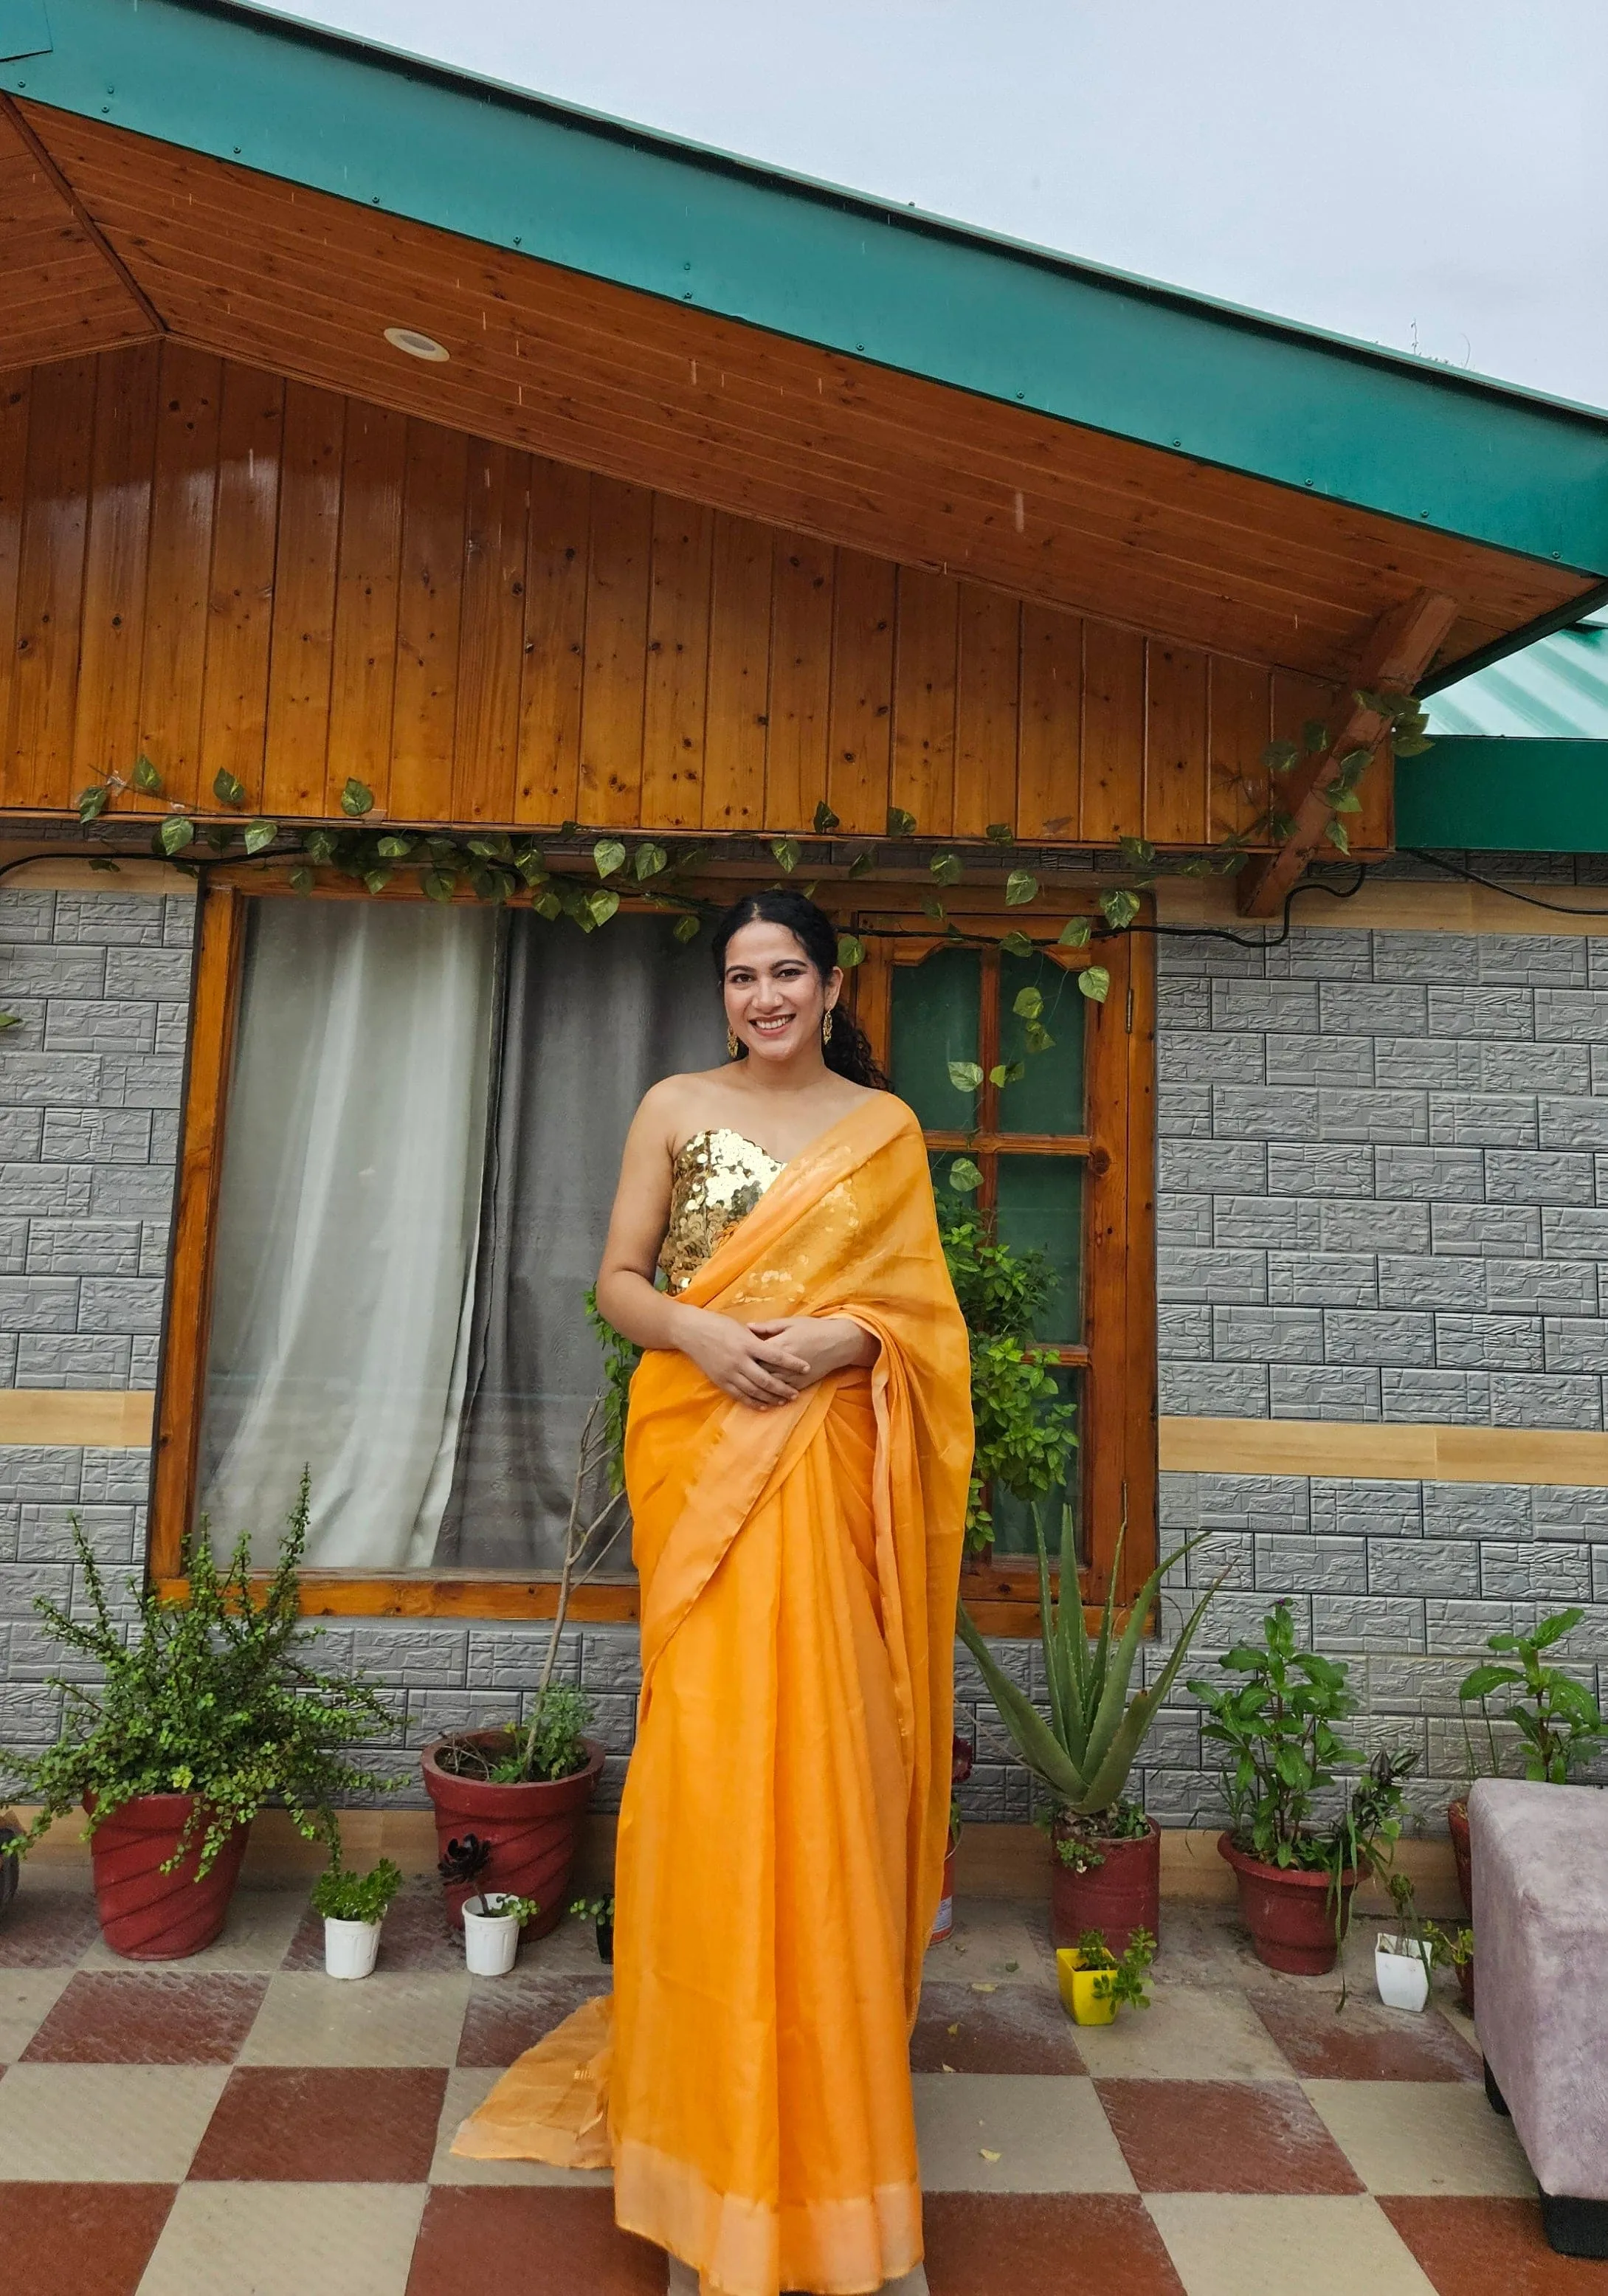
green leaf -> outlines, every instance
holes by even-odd
[[[921,907],[923,914],[936,922],[946,922],[948,914],[943,903],[935,894],[923,898]]]
[[[983,1071],[980,1066],[973,1062],[952,1060],[948,1062],[948,1073],[952,1086],[961,1092],[970,1094],[980,1089],[983,1080]]]
[[[1294,764],[1300,753],[1296,742],[1285,740],[1269,742],[1264,748],[1261,754],[1263,764],[1271,773],[1281,775],[1286,774]]]
[[[163,789],[162,778],[147,756],[141,752],[132,770],[131,783],[134,789],[144,793],[160,794]]]
[[[1086,917],[1077,917],[1068,921],[1058,937],[1057,945],[1064,947],[1080,948],[1088,945],[1091,934],[1091,921]]]
[[[97,819],[105,810],[111,794],[110,784],[104,783],[86,787],[78,793],[76,801],[78,814],[81,822],[86,824]]]
[[[514,856],[514,865],[528,887],[546,882],[547,874],[545,857],[537,848],[528,847]]]
[[[422,879],[422,890],[428,898],[438,902],[448,902],[453,898],[456,889],[456,873],[452,870],[438,866],[426,871]]]
[[[654,842],[645,842],[637,849],[634,862],[635,873],[639,882],[663,873],[669,867],[669,857],[665,848]]]
[[[997,822],[987,824],[984,834],[989,840],[1000,845],[1009,845],[1013,840],[1013,832],[1011,824],[1005,822]]]
[[[1024,932],[1014,928],[1002,936],[998,943],[1001,953],[1018,957],[1030,957],[1035,954],[1035,942]]]
[[[563,905],[558,894],[549,886],[533,898],[532,906],[534,912],[547,921],[554,921],[564,913]]]
[[[343,787],[340,800],[342,812],[349,817],[361,817],[366,816],[373,808],[374,802],[373,793],[367,786],[354,777],[349,777]]]
[[[1361,800],[1352,791],[1342,786],[1333,785],[1323,793],[1336,813],[1357,814],[1362,811]]]
[[[837,947],[837,964],[845,971],[852,970],[865,961],[866,952],[862,941],[854,934],[845,933],[839,936]]]
[[[1342,821],[1333,816],[1325,824],[1325,834],[1328,840],[1343,855],[1349,856],[1350,850],[1349,834]]]
[[[678,943],[686,944],[696,939],[701,928],[701,919],[694,914],[687,914],[677,918],[673,928],[674,938]]]
[[[783,874],[791,874],[796,868],[800,858],[801,848],[796,840],[783,837],[770,840],[770,849]]]
[[[100,857],[90,859],[88,865],[92,872],[99,873],[119,873],[119,865],[115,861],[104,857]]]
[[[958,856],[950,851],[933,856],[930,863],[931,873],[940,885],[950,886],[960,882],[964,874],[964,865]]]
[[[1024,1033],[1026,1046],[1029,1052],[1037,1054],[1051,1049],[1054,1043],[1054,1037],[1039,1021],[1030,1021],[1026,1023]]]
[[[587,898],[587,906],[595,925],[602,926],[611,919],[619,907],[619,895],[611,889],[601,889],[591,893]]]
[[[813,828],[817,834],[827,834],[841,826],[840,817],[824,797],[816,805],[813,817]]]
[[[380,837],[374,849],[379,857],[385,859],[395,860],[405,858],[412,849],[414,840],[411,837],[394,832]]]
[[[1563,1611],[1551,1616],[1538,1626],[1529,1639],[1532,1647],[1538,1651],[1550,1647],[1581,1623],[1587,1614],[1579,1606],[1571,1606]]]
[[[1421,734],[1396,737],[1393,745],[1394,754],[1399,758],[1412,758],[1424,753],[1436,745],[1430,738]]]
[[[1328,734],[1325,720],[1309,719],[1304,722],[1302,732],[1302,746],[1308,755],[1319,755],[1328,744]]]
[[[1118,842],[1120,853],[1123,860],[1129,867],[1146,868],[1155,859],[1155,849],[1153,841],[1142,837],[1120,837]]]
[[[203,832],[206,842],[215,851],[221,854],[228,849],[233,839],[233,830],[226,824],[209,824]]]
[[[244,804],[247,793],[245,786],[240,779],[226,768],[220,768],[215,776],[212,786],[213,793],[220,803],[236,808]]]
[[[1098,1003],[1103,1004],[1109,993],[1111,983],[1109,970],[1102,966],[1089,965],[1079,970],[1076,976],[1078,988],[1084,996]]]
[[[1119,889],[1102,894],[1099,898],[1099,906],[1108,922],[1113,929],[1120,931],[1126,928],[1138,914],[1141,906],[1139,896],[1127,889]]]
[[[1013,1004],[1013,1011],[1017,1017],[1030,1021],[1040,1018],[1044,1008],[1043,993],[1036,987],[1029,985],[1018,991]]]
[[[187,816],[180,815],[170,817],[162,824],[158,833],[161,849],[170,858],[193,840],[195,826]]]
[[[976,1163],[969,1157],[961,1156],[955,1159],[949,1168],[948,1178],[949,1187],[958,1193],[971,1193],[981,1186],[983,1175]]]
[[[627,849],[623,842],[616,839],[605,838],[597,840],[593,848],[593,858],[599,878],[606,879],[622,868],[627,859]]]
[[[304,847],[315,865],[320,866],[329,865],[334,859],[338,840],[337,832],[327,829],[318,828],[308,831],[304,837]]]
[[[886,834],[892,838],[903,838],[910,836],[915,832],[917,824],[915,816],[901,808],[889,807],[886,820]]]
[[[244,849],[248,856],[254,856],[273,844],[280,832],[277,823],[265,819],[255,819],[246,824],[243,833]]]
[[[310,895],[314,889],[315,880],[313,871],[304,865],[299,865],[290,872],[289,882],[293,890],[299,895]]]
[[[370,895],[379,895],[391,881],[394,872],[389,865],[381,865],[363,872],[363,881]]]
[[[851,880],[862,877],[869,872],[874,864],[874,848],[866,848],[856,856],[849,865],[847,874]]]
[[[1008,1063],[997,1064],[989,1071],[989,1081],[997,1088],[1001,1088],[1021,1078],[1025,1072],[1025,1063],[1020,1061],[1013,1061]]]
[[[1039,880],[1029,871],[1019,869],[1011,872],[1007,878],[1005,890],[1005,897],[1007,906],[1022,906],[1032,902],[1038,896],[1039,890]]]

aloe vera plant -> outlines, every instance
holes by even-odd
[[[1164,1575],[1201,1540],[1190,1540],[1158,1564],[1133,1601],[1128,1620],[1120,1637],[1115,1637],[1115,1594],[1124,1539],[1120,1538],[1098,1632],[1092,1639],[1086,1634],[1078,1578],[1074,1526],[1070,1508],[1062,1508],[1060,1584],[1071,1598],[1054,1603],[1043,1528],[1038,1527],[1041,1632],[1051,1712],[1049,1722],[1001,1669],[962,1604],[957,1629],[978,1665],[1020,1759],[1066,1810],[1082,1816],[1106,1810],[1119,1801],[1147,1732],[1176,1678],[1221,1578],[1202,1595],[1153,1685],[1128,1699],[1130,1682],[1142,1644],[1145,1620]]]

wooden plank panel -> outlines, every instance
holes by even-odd
[[[770,529],[719,512],[714,523],[710,614],[707,726],[702,811],[704,827],[723,830],[757,829],[764,815],[774,538]]]
[[[529,504],[516,818],[521,822],[557,825],[574,816],[577,807],[592,480],[589,472],[534,456],[528,465]]]
[[[28,435],[33,376],[25,370],[0,381],[0,803],[18,801],[11,792],[9,730],[17,649],[15,624],[26,488]]]
[[[217,357],[169,342],[161,349],[139,707],[139,743],[163,779],[165,801],[213,805],[211,794],[200,787],[200,755],[223,368]]]
[[[832,546],[794,535],[777,536],[773,569],[771,666],[767,739],[765,826],[773,831],[798,830],[810,825],[817,802],[826,792],[835,555]]]
[[[845,830],[880,832],[885,826],[890,780],[890,732],[896,575],[892,565],[857,551],[839,552],[834,600],[833,658],[828,746],[828,797]]]
[[[906,565],[899,569],[898,580],[891,789],[891,803],[915,815],[923,834],[944,837],[953,834],[956,801],[956,734],[958,654],[958,586],[953,579]]]
[[[262,805],[270,657],[275,609],[275,556],[283,434],[284,388],[282,380],[230,363],[224,373],[209,620],[204,679],[200,781],[203,795],[209,797],[218,773],[229,773],[244,786],[244,808],[252,812]]]
[[[472,444],[466,486],[466,535],[453,783],[455,821],[508,824],[514,819],[524,627],[528,458],[501,446]]]
[[[325,775],[346,402],[332,394],[294,383],[286,390],[263,796],[264,809],[273,816],[316,816],[322,809]]]
[[[410,422],[406,439],[398,625],[393,708],[392,755],[387,809],[393,819],[444,821],[450,810],[466,504],[467,440],[432,423]]]
[[[329,733],[320,808],[326,815],[340,816],[341,791],[351,777],[373,791],[380,811],[389,807],[397,648],[403,487],[407,424],[400,414],[349,401],[344,430],[330,695]]]
[[[1023,839],[1072,833],[1079,820],[1082,764],[1083,625],[1076,618],[1037,605],[1023,607],[1021,621],[1021,694],[1018,771],[1017,834]]]
[[[137,756],[159,357],[153,344],[107,355],[98,361],[94,461],[92,464],[72,779],[78,787],[115,773],[128,780]],[[123,791],[113,801],[120,808],[148,810],[152,799]]]
[[[1325,682],[1279,670],[1271,679],[1273,735],[1276,740],[1294,742],[1303,751],[1307,727],[1326,724],[1337,703],[1340,690]],[[1301,768],[1300,761],[1290,775],[1274,779],[1270,785],[1272,803],[1281,807],[1289,801],[1293,783]],[[1325,846],[1326,857],[1337,862],[1341,858],[1332,846]],[[1276,847],[1283,840],[1270,834],[1269,842]]]
[[[1210,660],[1209,677],[1209,840],[1214,843],[1249,830],[1265,808],[1266,771],[1261,758],[1271,735],[1271,690],[1269,674],[1261,666],[1217,655]]]
[[[636,821],[642,770],[648,588],[651,564],[652,496],[642,488],[597,479],[593,487],[578,804],[581,820],[595,824],[628,825]]]
[[[647,648],[641,821],[645,827],[697,827],[701,816],[710,637],[710,606],[714,512],[661,495],[654,499],[652,569]]]
[[[1083,770],[1080,835],[1091,844],[1111,845],[1121,835],[1140,833],[1144,700],[1144,641],[1134,633],[1092,621],[1086,625]]]
[[[77,689],[78,660],[96,378],[94,360],[78,357],[53,367],[46,386],[37,387],[30,413],[15,614],[13,667],[4,775],[6,802],[15,806],[69,805]]]
[[[1016,824],[1021,673],[1021,606],[1018,601],[972,584],[962,584],[959,599],[955,834],[975,839],[991,824]]]
[[[1159,845],[1202,846],[1208,840],[1208,766],[1207,656],[1153,639],[1147,649],[1145,750],[1143,834]]]

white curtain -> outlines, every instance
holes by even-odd
[[[425,1568],[431,1562],[452,1479],[467,1365],[491,1055],[498,919],[478,907],[267,898],[252,902],[217,1226],[208,1394],[201,1441],[201,1504],[220,1547],[250,1528],[258,1560],[270,1557],[305,1463],[313,1480],[308,1565],[325,1568]]]

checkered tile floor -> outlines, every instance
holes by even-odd
[[[590,1936],[572,1925],[526,1950],[511,1979],[469,1980],[431,1886],[420,1884],[392,1908],[375,1976],[341,1985],[321,1975],[321,1936],[301,1889],[242,1890],[219,1946],[167,1970],[119,1964],[100,1943],[87,1892],[37,1866],[0,1932],[0,2285],[16,2296],[645,2296],[666,2288],[663,2256],[613,2229],[606,2177],[452,2160],[451,2134],[512,2059],[602,1984]],[[1226,1913],[1169,1906],[1153,2008],[1103,2031],[1074,2031],[1056,2002],[1047,1926],[1037,1906],[980,1901],[965,1906],[953,1942],[933,1950],[914,2053],[934,2296],[1608,2296],[1608,2267],[1554,2258],[1542,2241],[1530,2178],[1509,2127],[1488,2109],[1469,2024],[1449,1997],[1421,2018],[1382,2011],[1372,2001],[1366,1933],[1353,1940],[1356,1994],[1340,2016],[1329,1981],[1280,1980],[1257,1965]]]

